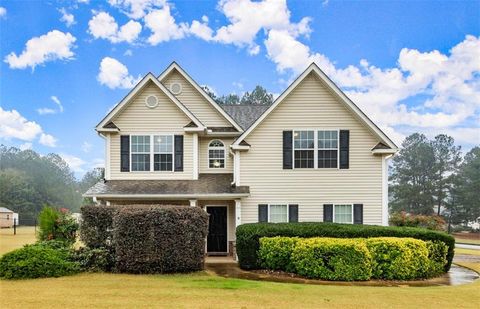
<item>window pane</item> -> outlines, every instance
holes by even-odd
[[[318,131],[318,148],[321,149],[337,149],[338,147],[338,133],[339,132],[331,130],[333,131]]]
[[[270,205],[270,222],[276,223],[283,222],[288,222],[288,218],[287,205]]]
[[[154,157],[154,170],[157,171],[172,171],[173,163],[173,155],[171,154],[155,154]]]
[[[312,150],[295,150],[295,168],[313,168],[314,166],[314,151]]]
[[[139,153],[149,153],[150,151],[150,136],[131,136],[132,140],[132,144],[131,146],[132,152]]]
[[[132,171],[150,171],[150,155],[148,154],[132,154]]]
[[[221,159],[210,159],[209,162],[209,167],[212,168],[224,168],[225,166],[225,160]]]
[[[335,205],[335,215],[334,222],[339,223],[352,223],[352,205]]]
[[[337,150],[319,150],[318,153],[318,168],[337,168]]]
[[[313,149],[314,147],[314,131],[295,131],[294,134],[294,147],[297,149]]]
[[[209,168],[224,168],[225,166],[225,150],[223,144],[219,141],[214,141],[210,143],[209,152],[208,151],[209,157]],[[211,146],[214,142],[216,146]]]
[[[171,135],[158,135],[154,136],[154,152],[157,153],[172,153],[173,149],[173,139]]]

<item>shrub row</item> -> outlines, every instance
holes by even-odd
[[[203,269],[205,240],[208,230],[208,215],[199,208],[174,206],[145,205],[135,206],[126,205],[121,207],[99,206],[83,206],[82,211],[81,238],[87,247],[94,249],[104,249],[104,252],[97,252],[90,250],[82,255],[78,255],[83,265],[91,270],[112,268],[112,258],[116,271],[134,273],[163,273],[195,271]],[[94,265],[94,255],[105,262]]]
[[[436,215],[416,215],[407,213],[403,211],[401,212],[393,213],[390,217],[389,221],[390,225],[396,226],[417,227],[427,228],[428,229],[441,231],[444,230],[446,223],[444,219],[440,216]]]
[[[336,223],[314,223],[303,222],[299,223],[258,223],[244,224],[237,227],[236,236],[236,249],[239,260],[240,267],[244,269],[257,269],[261,268],[258,252],[260,246],[259,239],[263,237],[273,237],[277,236],[309,238],[316,237],[349,238],[395,237],[406,237],[428,241],[444,243],[447,247],[447,260],[442,267],[444,272],[449,270],[453,259],[455,242],[454,238],[446,233],[418,228],[400,227],[390,227],[363,225],[335,224]]]
[[[446,262],[447,246],[440,242],[423,241],[411,238],[395,238],[389,237],[361,239],[317,238],[277,237],[262,237],[260,241],[259,257],[262,267],[269,269],[291,272],[310,278],[329,280],[338,280],[345,281],[377,279],[398,280],[406,280],[433,277],[441,273]],[[436,257],[431,259],[430,251]]]

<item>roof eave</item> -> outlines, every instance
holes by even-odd
[[[218,200],[228,198],[236,198],[249,197],[251,193],[221,193],[199,194],[88,194],[86,193],[82,195],[84,197],[106,199],[160,199],[164,200],[185,199],[214,199]]]

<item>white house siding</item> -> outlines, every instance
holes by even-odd
[[[147,135],[152,134],[171,134],[184,135],[184,172],[121,172],[120,169],[120,134],[111,134],[107,142],[110,141],[110,179],[193,179],[193,151],[192,147],[193,139],[191,134],[186,134],[183,127],[191,121],[157,86],[149,83],[133,100],[113,121],[120,129],[122,135],[143,134]],[[159,101],[158,107],[152,109],[145,106],[145,98],[149,95],[156,95]]]
[[[208,127],[219,127],[232,126],[193,86],[182,76],[174,69],[162,82],[169,90],[172,83],[180,83],[182,86],[182,92],[176,96],[201,122]]]
[[[241,185],[250,186],[250,197],[242,199],[242,223],[258,222],[258,204],[269,203],[299,204],[299,221],[323,221],[323,204],[336,203],[362,203],[364,207],[364,224],[382,224],[382,157],[372,155],[371,150],[378,142],[368,129],[362,125],[322,83],[318,78],[311,74],[245,139],[251,146],[250,150],[241,154]],[[350,168],[342,170],[336,169],[303,169],[283,170],[282,165],[282,130],[307,129],[350,129]]]
[[[229,154],[230,146],[233,142],[233,138],[227,138],[221,137],[217,138],[213,137],[206,138],[199,138],[199,173],[233,173],[233,157]],[[225,146],[226,157],[225,168],[221,169],[212,169],[208,167],[208,146],[211,141],[216,139],[221,140]]]

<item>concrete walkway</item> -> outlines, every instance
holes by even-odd
[[[463,244],[456,243],[455,246],[457,248],[467,249],[480,250],[480,245]]]

